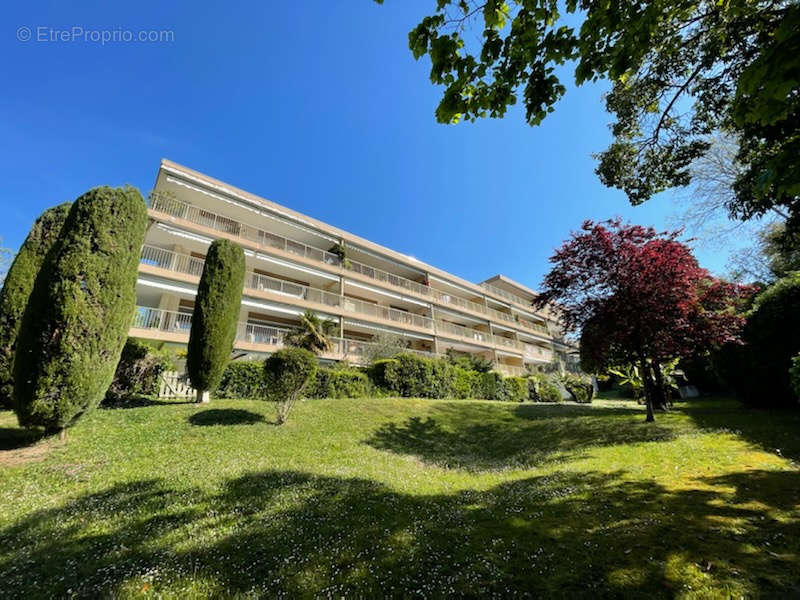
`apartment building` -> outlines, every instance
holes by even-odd
[[[569,354],[574,350],[562,339],[551,313],[530,308],[536,292],[501,275],[476,284],[172,162],[162,160],[148,206],[150,222],[140,262],[137,289],[137,308],[129,335],[134,337],[177,344],[187,344],[195,294],[208,245],[216,238],[228,238],[243,247],[246,257],[246,273],[235,350],[241,354],[263,356],[281,347],[285,333],[299,323],[299,316],[308,309],[339,324],[332,350],[321,358],[361,363],[372,339],[381,332],[402,336],[402,342],[410,351],[432,356],[453,352],[479,354],[495,362],[497,369],[507,374],[524,374],[530,366],[559,362],[562,366],[570,363]]]

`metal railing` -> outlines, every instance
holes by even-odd
[[[524,352],[526,356],[537,358],[541,358],[549,360],[552,359],[553,355],[552,351],[548,349],[535,345],[526,343],[524,346]]]
[[[339,256],[285,237],[259,229],[238,221],[179,200],[167,194],[152,192],[148,201],[151,209],[247,240],[263,246],[280,249],[292,254],[336,266],[342,264]]]
[[[403,290],[412,292],[437,300],[440,304],[454,306],[491,317],[499,321],[511,323],[521,323],[524,327],[547,333],[541,326],[528,326],[527,322],[522,323],[512,315],[457,296],[450,295],[423,284],[350,259],[343,261],[337,255],[270,232],[265,231],[227,217],[177,199],[171,195],[153,191],[147,201],[151,209],[253,242],[262,246],[282,250],[291,254],[335,266],[341,266],[350,271]],[[484,283],[480,286],[524,306],[528,306],[525,300],[520,297]]]
[[[522,350],[523,344],[516,340],[502,336],[496,335],[492,335],[493,342],[497,345],[515,349]]]
[[[192,314],[145,307],[137,307],[134,314],[131,327],[143,329],[157,330],[167,332],[188,334],[191,327]]]
[[[321,304],[332,307],[340,307],[342,304],[342,298],[339,294],[315,288],[278,279],[268,276],[253,272],[247,272],[245,279],[245,287],[251,289],[259,291],[267,291],[287,296],[291,298],[298,299]]]
[[[522,306],[530,306],[530,302],[519,296],[492,285],[484,282],[479,285],[483,287],[496,295],[501,297],[505,299],[518,304]]]
[[[132,327],[142,329],[163,331],[188,335],[191,328],[192,314],[147,307],[137,307],[132,322]],[[239,322],[237,326],[236,340],[252,344],[276,346],[283,346],[285,337],[290,330],[271,326],[244,322]],[[379,345],[368,342],[343,338],[331,338],[332,350],[326,354],[355,360],[367,354],[368,349]],[[408,348],[401,351],[428,357],[442,356],[430,352]]]
[[[173,251],[160,248],[153,246],[145,245],[142,249],[140,261],[143,264],[174,271],[190,274],[198,277],[202,275],[204,263],[203,259],[184,254],[180,254]]]
[[[507,365],[500,363],[495,364],[495,369],[504,374],[510,376],[523,376],[528,375],[528,371],[526,368],[512,365]]]
[[[455,324],[437,320],[435,324],[437,333],[449,334],[483,343],[490,343],[492,336],[491,334],[474,329]]]
[[[424,316],[358,300],[348,297],[344,297],[343,306],[344,310],[383,319],[405,325],[408,325],[431,330],[433,329],[433,319]]]

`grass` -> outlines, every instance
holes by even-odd
[[[135,597],[476,596],[787,597],[800,595],[800,414],[749,411],[726,399],[685,404],[646,426],[641,408],[629,402],[602,400],[591,406],[382,399],[308,401],[300,404],[286,425],[276,428],[271,406],[255,401],[213,401],[210,406],[148,402],[97,411],[71,430],[68,442],[35,441],[17,428],[12,414],[0,412],[0,575],[4,597]]]

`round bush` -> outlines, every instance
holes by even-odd
[[[144,395],[157,395],[159,391],[159,378],[162,373],[175,367],[173,357],[169,351],[157,349],[142,341],[132,338],[128,338],[123,349],[115,372],[113,381],[106,394],[106,400],[117,401]]]
[[[276,405],[278,425],[285,422],[292,408],[307,386],[314,378],[317,368],[317,358],[311,351],[299,348],[286,348],[276,352],[264,361],[264,387],[267,399],[274,401]]]
[[[242,248],[229,240],[220,239],[210,245],[199,284],[192,318],[187,353],[187,372],[192,385],[201,394],[218,386],[231,355],[236,334],[244,282],[245,258]]]
[[[38,274],[21,323],[14,364],[15,386],[15,406],[19,422],[24,426],[42,426],[49,432],[61,431],[100,403],[110,385],[126,339],[135,307],[137,270],[147,221],[145,204],[137,189],[101,187],[91,190],[76,200],[69,212],[57,241],[46,257]]]
[[[71,204],[65,203],[46,210],[34,223],[6,275],[0,295],[0,407],[13,408],[13,359],[21,321],[37,275],[46,256],[55,243],[62,228]]]

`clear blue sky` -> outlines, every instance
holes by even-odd
[[[18,248],[34,218],[46,207],[71,199],[95,185],[132,183],[146,194],[152,186],[160,157],[168,158],[477,282],[499,272],[537,288],[553,249],[586,218],[601,219],[620,214],[631,221],[663,227],[675,209],[667,195],[634,209],[621,192],[604,188],[595,175],[591,153],[604,149],[610,138],[599,86],[572,87],[542,127],[527,127],[517,109],[502,119],[450,126],[436,124],[433,112],[441,91],[428,83],[428,60],[414,61],[407,47],[407,33],[434,1],[388,0],[382,7],[368,0],[313,1],[234,3],[204,7],[199,2],[117,3],[28,2],[7,4],[1,38],[3,93],[0,97],[2,212],[0,232],[6,246]],[[40,27],[67,30],[172,30],[172,43],[111,43],[39,41]],[[704,266],[721,271],[725,258],[706,252],[699,255]],[[29,27],[34,39],[23,42],[16,39],[19,27]]]

